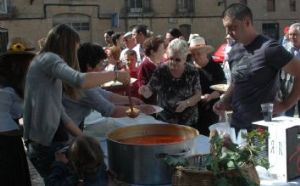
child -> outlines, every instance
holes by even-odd
[[[137,55],[135,51],[131,49],[130,49],[126,51],[124,55],[125,65],[126,63],[126,69],[129,71],[130,77],[135,78],[137,78],[137,70],[138,72],[137,63]]]
[[[76,186],[80,185],[93,186],[104,186],[108,185],[108,175],[106,170],[106,166],[104,162],[104,156],[100,145],[94,138],[86,136],[79,136],[73,140],[66,153],[64,152],[65,148],[56,152],[55,156],[56,160],[53,164],[51,173],[46,180],[46,186],[60,185],[67,186]]]

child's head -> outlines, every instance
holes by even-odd
[[[125,64],[130,64],[134,63],[134,65],[137,61],[137,55],[135,51],[131,49],[128,49],[125,53],[124,58],[125,62],[127,63]]]
[[[78,50],[77,55],[78,53],[78,59],[81,71],[83,72],[100,71],[104,70],[107,64],[103,61],[107,58],[107,55],[103,49],[99,44],[93,43],[83,43]]]
[[[94,138],[87,136],[77,136],[71,144],[69,149],[68,156],[68,157],[76,172],[81,178],[85,178],[89,176],[94,175],[96,174],[100,167],[104,162],[104,155],[99,143]]]

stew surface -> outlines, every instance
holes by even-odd
[[[184,136],[178,135],[151,135],[147,136],[143,136],[135,137],[119,140],[121,143],[130,144],[148,145],[153,144],[160,144],[171,143],[180,142],[184,140]]]

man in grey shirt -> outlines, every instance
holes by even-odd
[[[231,67],[232,82],[228,90],[224,95],[223,98],[214,105],[214,110],[220,114],[226,110],[233,110],[231,126],[238,130],[243,129],[251,129],[251,122],[262,119],[260,104],[267,102],[274,102],[274,113],[280,113],[286,110],[296,103],[300,97],[300,61],[287,52],[284,48],[274,41],[257,33],[253,25],[252,12],[247,6],[237,3],[229,6],[223,13],[223,23],[227,33],[239,43],[234,46],[229,54],[229,63]],[[285,99],[280,102],[275,101],[275,97],[279,88],[279,73],[281,68],[295,77],[295,82],[292,91]]]

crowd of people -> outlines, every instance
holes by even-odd
[[[251,130],[251,122],[262,119],[260,104],[268,102],[274,102],[274,114],[294,115],[294,108],[300,97],[300,53],[300,23],[292,24],[289,28],[284,42],[278,42],[260,34],[254,29],[252,11],[244,4],[230,4],[223,13],[222,18],[228,42],[223,70],[219,63],[214,62],[211,54],[214,48],[206,43],[205,38],[193,33],[187,42],[178,28],[172,28],[165,33],[165,38],[150,31],[145,26],[139,25],[125,33],[108,30],[104,35],[106,45],[102,46],[96,43],[80,43],[80,36],[72,27],[62,24],[54,26],[42,41],[38,52],[26,39],[16,37],[11,39],[6,52],[0,55],[0,170],[0,177],[4,185],[31,185],[26,155],[31,161],[45,181],[46,185],[107,185],[109,181],[101,147],[96,140],[83,134],[84,119],[95,109],[105,117],[126,117],[129,103],[128,95],[133,95],[132,103],[146,115],[154,112],[152,105],[159,105],[164,110],[152,116],[164,122],[191,126],[199,130],[200,134],[209,135],[209,126],[219,121],[219,117],[229,110],[233,111],[230,125],[237,131],[244,129]],[[104,90],[100,85],[110,81],[119,81],[126,87],[123,93]],[[225,93],[210,89],[210,85],[226,83],[230,85]],[[24,124],[20,126],[19,119],[23,117]],[[28,148],[25,153],[22,138]],[[130,83],[130,78],[137,79]]]

